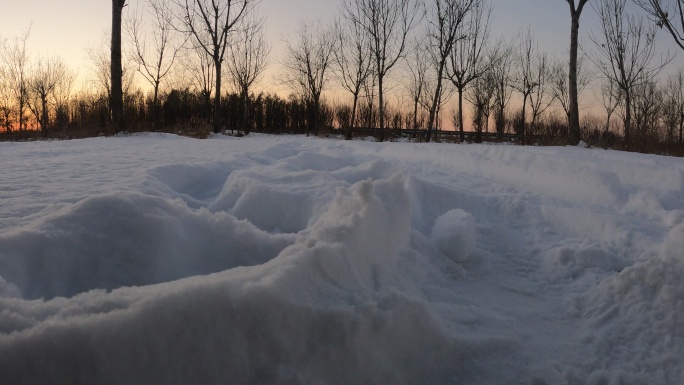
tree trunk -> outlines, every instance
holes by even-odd
[[[379,141],[385,141],[384,120],[384,114],[385,112],[383,94],[383,77],[378,75],[378,82],[379,90],[378,88],[379,94],[378,93],[379,101],[379,124],[380,132]]]
[[[123,98],[122,81],[123,71],[122,67],[121,40],[121,34],[122,14],[123,8],[126,4],[126,0],[112,0],[112,20],[111,43],[111,86],[110,105],[112,116],[112,134],[123,130]]]
[[[317,135],[318,116],[319,106],[319,100],[315,97],[310,106],[310,113],[309,128],[307,131],[307,137],[310,134]]]
[[[216,86],[214,102],[213,121],[213,133],[217,134],[221,132],[220,116],[221,116],[221,85],[222,81],[221,76],[221,66],[222,64],[218,57],[214,57],[215,70],[216,74]]]
[[[522,109],[520,127],[519,126],[520,131],[519,134],[521,138],[521,143],[524,147],[526,139],[525,137],[526,123],[526,113],[527,95],[522,95],[524,96]]]
[[[353,96],[353,103],[351,115],[349,124],[346,137],[347,140],[351,140],[353,135],[353,129],[355,125],[356,113],[358,101],[358,96],[359,92],[357,91]]]
[[[418,98],[414,98],[413,120],[413,126],[414,132],[416,135],[417,138],[417,129],[418,131],[417,123],[417,119],[418,105],[419,101]],[[430,128],[428,128],[428,133],[430,132]],[[429,143],[429,136],[427,140]]]
[[[249,134],[251,130],[250,112],[250,108],[249,91],[247,87],[243,87],[241,91],[243,107],[243,129],[245,134]]]
[[[577,77],[578,36],[579,26],[579,22],[582,11],[588,0],[579,0],[577,6],[575,6],[575,0],[567,0],[570,7],[571,19],[570,53],[569,66],[569,89],[568,124],[568,140],[570,145],[577,145],[581,139],[581,135],[579,119],[578,94]]]
[[[20,88],[21,86],[19,101],[19,131],[21,132],[25,130],[26,128],[26,121],[24,115],[24,111],[26,104],[26,92],[24,84],[23,76],[22,75],[21,84]]]
[[[568,135],[569,133],[568,140],[570,145],[576,145],[580,142],[581,138],[579,119],[578,97],[577,74],[578,39],[579,21],[580,13],[574,10],[571,14],[571,35],[569,69],[569,88]]]
[[[464,130],[463,108],[463,87],[459,87],[457,88],[458,94],[458,115],[459,123],[460,141],[463,142],[465,141]]]
[[[159,95],[159,90],[160,82],[157,80],[154,85],[153,103],[152,110],[152,117],[153,121],[152,126],[154,131],[156,131],[158,127],[159,123],[159,107],[158,103]]]
[[[438,105],[441,101],[441,97],[442,83],[445,61],[443,60],[439,63],[438,74],[437,85],[430,110],[429,114],[428,123],[428,132],[432,131],[436,117]]]
[[[48,109],[48,103],[47,96],[46,94],[42,94],[41,96],[40,94],[41,102],[42,113],[41,120],[41,128],[43,132],[44,137],[47,137],[49,128],[48,126],[49,122]]]
[[[630,142],[631,120],[631,97],[630,92],[625,92],[625,111],[624,132],[625,144],[629,149]]]

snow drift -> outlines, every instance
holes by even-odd
[[[679,160],[591,149],[349,142],[291,137],[253,136],[239,140],[218,136],[202,141],[167,136],[148,136],[23,144],[0,143],[0,170],[8,177],[0,181],[0,376],[6,383],[169,384],[319,384],[476,384],[675,383],[684,376],[684,285],[684,167]]]

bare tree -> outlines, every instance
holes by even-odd
[[[569,132],[569,144],[574,145],[579,144],[580,138],[579,113],[579,106],[578,67],[578,37],[580,17],[588,0],[565,0],[569,5],[571,20],[570,47],[570,51],[568,77],[568,109],[567,109]]]
[[[253,14],[250,16],[243,18],[238,28],[238,32],[233,43],[229,45],[230,54],[227,58],[227,67],[233,83],[241,96],[243,112],[242,115],[242,126],[245,131],[249,133],[251,125],[249,98],[250,89],[261,77],[267,67],[271,48],[266,36],[265,26],[263,18],[258,18]]]
[[[211,96],[216,82],[214,78],[216,73],[213,60],[205,50],[197,45],[191,45],[185,55],[181,56],[179,61],[181,69],[181,73],[175,75],[182,76],[186,79],[180,83],[191,90],[200,94],[202,98],[204,111],[203,112],[203,118],[209,118],[211,109]]]
[[[295,91],[300,92],[307,106],[308,118],[307,135],[313,130],[317,130],[318,118],[320,111],[320,101],[321,95],[330,78],[331,66],[333,62],[334,50],[336,46],[336,39],[332,30],[319,24],[314,26],[307,22],[302,22],[296,36],[296,41],[286,41],[287,52],[282,64],[285,70],[283,74],[283,81]]]
[[[53,101],[58,86],[63,82],[68,74],[68,69],[62,60],[57,56],[52,58],[47,58],[39,59],[28,82],[29,94],[28,104],[36,119],[44,136],[48,137],[51,121],[49,103]]]
[[[111,83],[112,78],[111,73],[111,38],[108,33],[103,33],[101,41],[88,46],[85,50],[88,58],[88,63],[87,65],[92,77],[91,80],[98,92],[106,96],[108,101],[111,99],[112,88]],[[125,61],[126,65],[122,69],[122,94],[128,92],[133,83],[134,77],[134,71],[127,67],[129,63],[125,60],[122,60],[122,66]],[[110,116],[112,114],[111,105],[109,107]]]
[[[476,15],[482,12],[483,7],[489,0],[433,0],[427,9],[428,21],[428,29],[427,33],[429,54],[435,74],[434,79],[435,85],[429,109],[427,141],[429,142],[437,110],[441,106],[443,90],[442,82],[448,69],[447,65],[450,58],[454,58],[454,48],[457,44],[461,49],[466,44],[473,42],[477,43],[477,39],[481,36],[470,36],[465,32],[464,25],[467,16],[471,11]],[[475,17],[470,19],[471,27],[478,28],[479,24]],[[454,77],[460,80],[464,80],[465,74],[453,72]],[[452,61],[452,69],[455,62],[461,64],[468,59],[460,56],[460,60]],[[459,99],[462,100],[462,86],[459,90]],[[459,113],[462,107],[462,102],[459,106]],[[462,124],[462,113],[459,120]],[[472,24],[473,20],[477,23]],[[459,45],[461,41],[465,42]]]
[[[604,131],[606,133],[610,130],[611,124],[611,117],[620,104],[622,98],[620,90],[610,78],[605,78],[600,87],[600,97],[597,98],[603,107],[606,113],[606,123]]]
[[[91,76],[90,80],[93,84],[93,87],[103,94],[106,94],[108,101],[111,95],[111,50],[110,46],[111,42],[111,38],[107,32],[102,37],[102,41],[89,44],[85,49],[88,60],[86,65],[89,70]]]
[[[672,37],[676,44],[682,49],[684,49],[684,1],[680,0],[670,0],[666,1],[660,0],[634,0],[636,4],[646,11],[655,22],[658,27],[666,29]]]
[[[138,71],[153,88],[152,113],[154,127],[159,121],[159,91],[161,83],[171,71],[184,45],[184,41],[176,37],[172,22],[173,14],[166,1],[158,0],[147,0],[147,9],[152,18],[152,28],[148,32],[145,28],[142,15],[134,11],[125,21],[125,28],[131,44],[132,57],[138,66]]]
[[[362,98],[366,103],[361,103],[360,116],[361,124],[366,127],[377,127],[378,115],[375,103],[377,79],[377,76],[374,71],[371,71],[362,86],[363,91]]]
[[[424,118],[424,124],[427,130],[427,122],[436,95],[437,104],[434,112],[433,123],[433,130],[439,130],[441,126],[441,112],[443,108],[449,101],[453,92],[453,87],[446,87],[442,82],[441,86],[435,77],[432,76],[425,76],[424,91],[420,99],[420,103],[424,111],[423,115],[428,114]],[[428,70],[428,75],[435,69],[432,67],[432,71]],[[430,66],[428,62],[428,69]]]
[[[570,117],[571,103],[571,98],[570,94],[568,65],[566,60],[556,60],[552,66],[550,75],[551,89],[554,99],[558,101],[566,116],[569,122]],[[577,72],[576,76],[577,82],[577,90],[578,98],[590,83],[591,78],[586,70],[584,56],[580,56],[577,62]]]
[[[632,101],[633,103],[633,121],[636,134],[641,140],[642,147],[648,140],[659,141],[660,120],[663,115],[662,107],[663,102],[661,89],[653,79],[641,83],[635,87]]]
[[[517,73],[515,79],[512,83],[513,88],[519,92],[522,96],[522,107],[519,125],[516,129],[517,133],[520,137],[523,145],[525,145],[526,137],[526,126],[527,112],[526,108],[528,100],[533,91],[539,84],[535,75],[535,64],[539,56],[538,49],[531,30],[529,28],[519,46],[519,51],[516,57],[517,61]]]
[[[72,100],[73,87],[78,73],[65,65],[60,76],[59,77],[60,81],[58,81],[53,91],[53,99],[55,114],[54,128],[60,130],[65,130],[67,135],[69,134],[67,130],[69,125],[70,120],[69,105]]]
[[[343,0],[343,10],[346,18],[352,20],[362,26],[370,38],[370,49],[374,64],[375,74],[377,78],[379,109],[380,140],[384,140],[385,117],[384,88],[387,75],[396,65],[405,53],[408,34],[415,26],[418,20],[418,4],[412,0]]]
[[[427,84],[427,79],[426,79],[429,66],[425,49],[420,47],[420,46],[414,50],[407,65],[410,75],[407,89],[413,105],[412,122],[412,126],[414,130],[418,130],[418,125],[419,107],[425,99]],[[425,140],[429,141],[430,132],[429,131]]]
[[[666,132],[668,141],[673,144],[677,142],[681,144],[682,142],[684,130],[684,69],[680,68],[676,73],[672,74],[667,78],[667,82],[663,92],[664,103],[663,103]]]
[[[493,71],[488,71],[476,79],[466,94],[466,98],[473,106],[473,123],[476,134],[476,142],[482,142],[482,135],[483,130],[488,131],[488,125],[491,108],[497,85]]]
[[[362,25],[352,19],[347,18],[337,22],[336,27],[337,46],[334,51],[336,73],[339,83],[343,88],[351,93],[353,98],[352,107],[346,138],[348,140],[352,138],[352,131],[355,126],[356,122],[358,103],[363,86],[371,72],[370,40]]]
[[[5,52],[7,50],[6,41],[0,37],[0,123],[8,133],[12,131],[12,119],[11,117],[14,103],[13,99],[12,88],[10,82],[10,77],[8,68],[6,67]]]
[[[632,120],[633,94],[635,87],[654,77],[671,58],[668,57],[654,63],[656,51],[654,42],[656,35],[654,27],[646,28],[641,17],[628,15],[626,11],[626,0],[603,0],[596,8],[601,20],[601,34],[597,36],[592,34],[590,37],[598,51],[598,55],[592,59],[603,76],[613,81],[620,90],[623,98],[624,114],[624,136],[625,142],[629,147],[631,138]]]
[[[492,64],[491,73],[495,87],[493,98],[494,121],[498,139],[501,140],[505,131],[506,125],[506,109],[512,96],[512,71],[513,65],[511,53],[513,49],[513,45],[504,43],[499,44],[500,50],[499,59]]]
[[[466,23],[459,23],[457,30],[458,39],[454,43],[447,71],[447,75],[456,89],[458,96],[458,109],[460,137],[461,141],[465,139],[464,135],[463,112],[463,99],[468,87],[488,70],[493,63],[487,59],[486,49],[490,34],[490,30],[493,8],[489,0],[478,0],[472,4]]]
[[[112,115],[113,125],[113,131],[116,132],[123,129],[123,77],[122,54],[121,50],[122,42],[121,34],[122,26],[122,17],[123,9],[126,5],[126,0],[112,0],[112,10],[111,49],[110,61],[111,67],[111,84],[110,107]]]
[[[12,43],[6,45],[4,53],[1,58],[3,60],[7,91],[10,91],[15,104],[15,112],[19,130],[26,130],[26,120],[25,111],[27,107],[28,99],[29,57],[27,49],[27,42],[30,35],[30,25],[19,37],[15,38]]]
[[[213,125],[213,133],[219,133],[221,128],[220,117],[222,70],[222,66],[228,46],[232,41],[232,36],[242,20],[252,11],[259,0],[173,0],[179,9],[179,19],[183,22],[184,30],[192,36],[197,44],[212,58],[215,74]]]
[[[539,52],[535,59],[535,64],[533,68],[533,83],[537,84],[532,90],[529,96],[531,110],[532,116],[530,128],[535,134],[538,119],[553,103],[555,99],[551,79],[551,68],[545,52]]]

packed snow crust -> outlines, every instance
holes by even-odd
[[[574,147],[543,148],[477,145],[381,143],[253,135],[239,139],[218,135],[203,141],[168,135],[144,135],[59,142],[0,143],[0,384],[682,384],[684,371],[684,164],[680,159]]]

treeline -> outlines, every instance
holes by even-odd
[[[161,131],[200,137],[223,131],[242,135],[249,132],[353,135],[364,134],[387,140],[403,135],[418,141],[444,140],[463,141],[505,140],[523,144],[577,143],[580,138],[588,145],[681,155],[684,147],[684,69],[664,79],[660,75],[672,57],[655,51],[656,26],[667,24],[669,19],[653,23],[627,6],[628,0],[598,0],[593,7],[602,22],[601,30],[589,33],[590,48],[584,46],[580,58],[552,57],[540,49],[531,27],[511,40],[491,36],[493,5],[492,0],[340,0],[339,17],[330,23],[302,21],[298,30],[286,40],[283,57],[272,58],[265,28],[255,0],[216,2],[215,7],[203,7],[205,0],[146,0],[144,18],[137,10],[124,8],[125,55],[122,74],[123,112],[113,113],[113,94],[109,38],[87,49],[89,66],[88,82],[76,89],[76,73],[56,57],[33,57],[29,52],[30,28],[18,37],[0,40],[0,139],[17,139],[30,137],[69,138],[114,134],[118,132]],[[286,87],[290,95],[254,92],[269,64],[280,68],[273,82]],[[569,1],[572,21],[578,19],[587,0]],[[206,28],[207,19],[217,28]]]
[[[250,94],[246,105],[240,93],[227,93],[221,100],[220,114],[223,131],[236,135],[244,135],[253,132],[278,134],[329,135],[345,136],[351,127],[356,127],[355,135],[379,137],[377,104],[365,102],[359,104],[355,122],[351,121],[351,104],[346,102],[322,100],[314,118],[306,101],[293,95],[287,99],[271,93]],[[158,97],[156,109],[152,95],[139,90],[126,92],[124,99],[125,133],[146,132],[164,132],[200,138],[207,137],[213,130],[213,103],[210,95],[185,89],[162,92]],[[23,129],[9,125],[14,115],[3,110],[0,135],[0,140],[17,140],[46,138],[71,139],[112,134],[108,97],[104,95],[82,93],[53,109],[49,116],[55,116],[42,130],[36,114],[25,115]],[[672,90],[678,89],[671,83],[641,87],[635,96],[634,143],[629,149],[637,151],[684,156],[684,117],[676,104],[682,102]],[[582,118],[582,138],[588,145],[605,148],[627,149],[623,136],[619,134],[621,122],[618,111],[604,116],[589,114]],[[402,137],[424,142],[427,130],[428,110],[420,107],[416,113],[408,109],[390,108],[388,113],[387,140]],[[493,122],[479,125],[473,120],[473,131],[464,136],[465,141],[503,141],[520,143],[523,122],[521,111],[506,111],[498,130]],[[562,112],[556,111],[542,116],[526,126],[527,144],[556,145],[563,143],[568,134],[567,118]],[[450,128],[445,134],[435,134],[433,140],[461,142],[461,136]],[[459,123],[456,110],[448,117],[439,117],[440,121],[447,119],[454,126]],[[672,82],[684,80],[683,73],[668,78]],[[312,118],[316,121],[316,127],[312,129]]]

